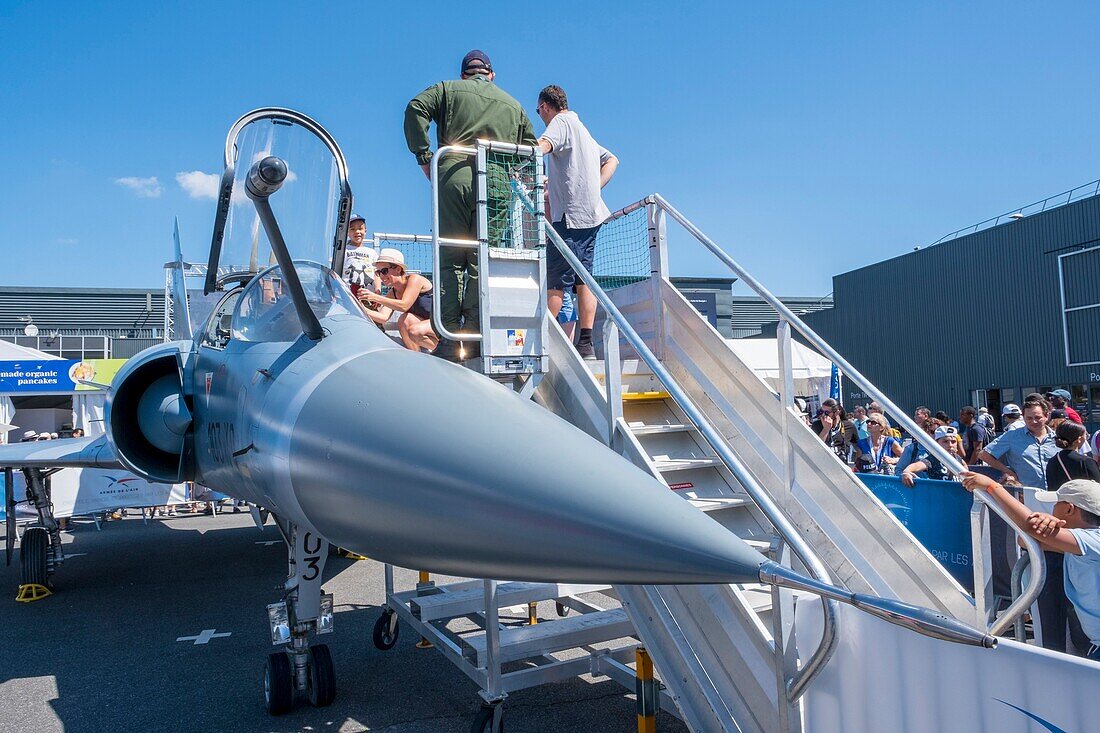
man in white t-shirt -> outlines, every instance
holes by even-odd
[[[345,251],[342,278],[348,283],[352,293],[358,297],[358,293],[361,288],[376,290],[375,280],[374,261],[377,256],[377,251],[371,247],[365,246],[366,229],[364,217],[357,214],[352,214],[348,231],[348,245]]]
[[[549,216],[553,227],[587,270],[591,271],[596,237],[600,226],[611,214],[602,199],[601,190],[613,176],[619,160],[595,141],[576,113],[569,110],[565,91],[555,85],[549,85],[540,92],[536,111],[547,127],[538,140],[538,145],[546,157],[548,182]],[[555,319],[562,306],[563,292],[576,286],[580,333],[576,349],[584,359],[595,359],[591,336],[596,308],[595,297],[587,286],[577,281],[577,275],[554,245],[547,247],[547,272],[548,306]]]

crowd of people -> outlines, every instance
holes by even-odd
[[[954,421],[921,405],[914,411],[913,422],[967,469],[946,465],[923,444],[894,427],[877,402],[854,407],[850,416],[836,400],[826,399],[810,428],[855,472],[897,475],[905,486],[915,487],[917,478],[960,482],[967,490],[984,492],[1002,506],[1020,529],[1037,540],[1043,548],[1048,576],[1037,602],[1043,647],[1078,654],[1100,661],[1100,444],[1089,434],[1079,413],[1069,405],[1070,393],[1059,389],[1045,394],[1030,393],[1021,406],[1010,403],[1003,406],[1000,432],[988,409],[964,406]],[[1034,501],[1054,505],[1050,513],[1029,508],[1023,501],[1023,489],[1035,489]]]
[[[601,189],[610,181],[618,166],[617,158],[596,142],[575,111],[570,109],[566,92],[555,84],[541,89],[534,108],[546,129],[537,137],[523,105],[494,84],[496,74],[487,53],[473,49],[461,61],[459,79],[438,82],[411,99],[405,111],[404,130],[408,148],[430,181],[433,153],[428,132],[434,123],[438,148],[450,145],[473,146],[479,138],[528,145],[542,152],[546,164],[545,199],[546,215],[553,228],[585,268],[591,271],[596,235],[610,213],[601,196]],[[429,352],[452,361],[477,355],[477,341],[469,341],[460,349],[459,344],[436,334],[432,320],[433,301],[439,300],[441,325],[452,334],[479,332],[478,261],[475,249],[441,246],[438,284],[408,269],[402,251],[390,247],[377,251],[366,244],[366,220],[357,213],[351,217],[343,275],[369,317],[383,328],[396,314],[401,343],[410,350]],[[597,300],[555,246],[547,247],[547,307],[572,337],[575,326],[580,328],[575,340],[578,353],[585,359],[595,359],[592,337]],[[451,239],[477,240],[477,207],[474,162],[467,156],[450,155],[439,162],[439,237]]]
[[[82,428],[70,428],[66,426],[60,432],[38,431],[31,429],[24,432],[20,442],[33,442],[53,440],[64,438],[79,438],[84,437],[84,432]]]

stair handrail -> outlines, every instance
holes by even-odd
[[[688,417],[742,485],[796,556],[805,566],[813,579],[824,586],[832,586],[833,581],[826,565],[756,478],[730,449],[721,436],[683,388],[651,350],[604,290],[552,227],[546,227],[546,235],[592,293],[622,334]],[[788,679],[786,692],[789,702],[795,703],[832,656],[838,641],[838,602],[833,598],[821,597],[824,617],[820,644],[801,669]],[[528,211],[535,212],[535,206],[525,191],[515,191]],[[615,396],[608,395],[609,402]]]
[[[759,296],[775,309],[780,318],[791,325],[846,376],[857,384],[889,414],[924,447],[955,474],[968,469],[934,440],[870,381],[856,369],[792,311],[694,224],[659,194],[655,193],[642,200],[653,203],[674,219]],[[1022,540],[1038,567],[1034,566],[1027,589],[1013,601],[1003,614],[987,624],[987,631],[992,635],[1002,634],[1027,610],[1039,595],[1046,577],[1046,567],[1041,548],[1036,540],[1019,529],[1009,516],[997,503],[982,492],[976,491],[972,494],[1008,523]],[[981,579],[975,578],[976,585]]]
[[[796,702],[828,662],[836,648],[839,634],[836,620],[839,612],[838,600],[872,613],[893,624],[939,638],[992,647],[996,640],[928,609],[917,608],[888,599],[880,599],[854,593],[834,585],[826,565],[754,475],[734,453],[714,426],[648,346],[589,271],[552,227],[546,227],[546,235],[581,280],[587,286],[632,347],[735,477],[811,575],[812,582],[773,561],[767,561],[761,566],[760,577],[762,582],[803,588],[817,593],[822,599],[823,619],[822,636],[816,649],[807,659],[803,667],[786,680],[786,694],[789,702]],[[512,190],[533,215],[538,211],[527,193],[521,189]]]

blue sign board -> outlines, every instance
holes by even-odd
[[[906,487],[899,477],[870,474],[856,474],[867,487],[909,531],[964,587],[973,593],[973,570],[970,521],[972,497],[959,483],[952,481],[917,479],[913,488]]]
[[[77,383],[74,378],[86,378],[73,372],[81,362],[77,360],[54,359],[39,361],[0,361],[0,394],[61,393],[76,391]]]

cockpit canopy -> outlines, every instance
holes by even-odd
[[[232,319],[232,337],[238,340],[254,342],[283,342],[296,340],[303,332],[292,298],[285,290],[282,268],[274,266],[251,281],[245,288],[236,302],[236,310]],[[294,265],[311,309],[319,319],[340,315],[349,315],[366,319],[362,309],[339,278],[326,266],[306,261],[296,261]]]
[[[326,131],[310,118],[290,110],[272,108],[254,111],[242,117],[231,129],[226,141],[225,170],[220,184],[218,207],[211,247],[206,291],[211,292],[229,282],[246,280],[274,264],[276,260],[254,206],[245,193],[245,184],[251,165],[270,155],[280,157],[288,166],[288,176],[281,189],[271,197],[271,203],[292,259],[313,262],[336,268],[341,266],[351,201],[346,164],[337,144]]]

